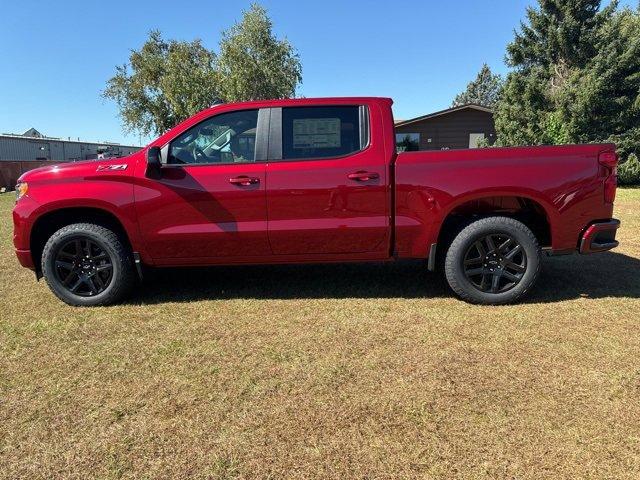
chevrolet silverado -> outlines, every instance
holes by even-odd
[[[13,216],[15,249],[20,263],[44,277],[54,294],[71,305],[103,305],[117,302],[132,290],[145,268],[197,265],[388,261],[399,259],[423,259],[428,270],[442,269],[452,290],[465,301],[486,304],[514,303],[531,290],[539,273],[541,254],[593,253],[613,249],[618,221],[612,218],[616,184],[616,146],[605,144],[405,152],[397,153],[391,99],[368,98],[287,99],[218,105],[196,114],[129,157],[46,166],[26,173],[19,179]]]

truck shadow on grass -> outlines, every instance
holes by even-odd
[[[525,301],[531,303],[555,302],[580,298],[590,298],[594,299],[612,297],[640,298],[640,259],[615,252],[609,252],[591,255],[574,255],[549,258],[543,258],[543,267],[535,288]]]
[[[425,263],[420,261],[404,261],[395,263],[245,266],[151,270],[148,274],[142,287],[129,301],[134,304],[152,304],[220,299],[307,299],[376,298],[441,298],[454,297],[442,274],[427,272]],[[527,303],[556,302],[584,297],[589,298],[620,297],[640,298],[640,260],[623,254],[606,253],[590,256],[543,257],[543,268],[534,291],[523,301]]]

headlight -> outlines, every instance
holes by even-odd
[[[15,191],[16,189],[16,201],[17,201],[21,198],[27,193],[28,189],[28,184],[25,182],[21,182],[16,185]]]

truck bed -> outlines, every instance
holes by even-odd
[[[549,243],[543,246],[555,252],[575,249],[579,233],[595,218],[611,218],[614,205],[603,202],[605,169],[598,162],[599,154],[616,149],[613,144],[578,145],[490,148],[459,150],[404,152],[397,155],[394,168],[396,185],[395,200],[396,251],[399,256],[424,258],[428,253],[429,246],[437,243],[440,227],[449,215],[472,205],[477,209],[482,203],[508,211],[516,204],[528,202],[545,213],[550,228]]]

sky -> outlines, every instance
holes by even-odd
[[[525,14],[528,0],[495,0],[488,2],[473,0],[374,1],[350,0],[295,1],[291,0],[262,0],[274,24],[275,35],[288,39],[298,49],[303,69],[303,82],[296,93],[307,97],[326,96],[383,96],[394,98],[394,116],[398,119],[407,119],[449,107],[454,97],[473,79],[484,61],[496,72],[504,75],[508,70],[504,62],[505,47]],[[239,20],[251,1],[190,0],[186,2],[136,0],[0,1],[0,133],[22,133],[32,126],[47,136],[138,145],[147,143],[150,139],[124,134],[115,103],[100,97],[106,82],[115,72],[115,66],[127,62],[130,50],[141,47],[151,29],[159,29],[165,38],[184,40],[201,39],[206,47],[217,51],[221,33]],[[637,0],[622,0],[623,5],[637,6]]]

